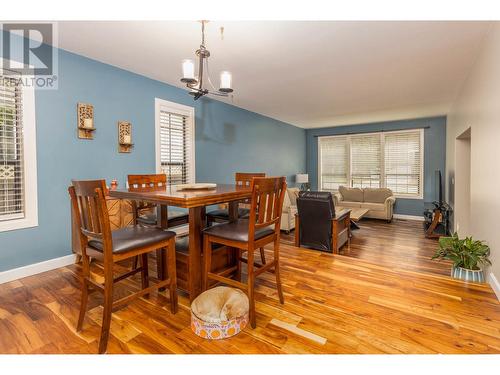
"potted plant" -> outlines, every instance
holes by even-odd
[[[459,238],[457,232],[450,237],[441,237],[439,240],[439,248],[431,259],[446,259],[453,262],[451,273],[452,278],[462,279],[466,281],[481,282],[485,282],[485,277],[483,267],[491,263],[489,259],[490,251],[489,246],[482,241],[475,240],[471,237],[467,237],[463,239]]]

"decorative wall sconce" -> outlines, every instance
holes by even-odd
[[[130,153],[133,146],[131,135],[132,135],[131,128],[131,123],[126,121],[118,121],[118,151],[121,153]]]
[[[77,126],[78,134],[78,138],[83,139],[93,139],[93,132],[96,130],[94,126],[94,109],[92,105],[83,103],[77,103],[77,113],[78,121]]]

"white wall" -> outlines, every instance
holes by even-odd
[[[447,196],[453,205],[455,197],[452,181],[455,172],[456,154],[455,143],[457,137],[470,127],[471,131],[471,147],[470,224],[468,230],[475,238],[484,240],[488,242],[492,251],[491,259],[493,263],[491,271],[500,281],[500,22],[494,22],[484,40],[481,51],[461,91],[453,105],[447,123]],[[460,205],[455,204],[460,211]]]

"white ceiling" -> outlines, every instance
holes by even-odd
[[[489,26],[488,22],[442,22],[304,21],[230,21],[225,22],[213,21],[207,25],[206,46],[211,51],[210,70],[215,86],[221,69],[233,72],[234,97],[231,104],[305,128],[309,128],[438,115],[447,113],[478,53],[482,39]],[[200,23],[193,21],[165,21],[87,22],[59,22],[59,46],[64,49],[180,87],[181,60],[192,57],[200,42]],[[220,26],[224,26],[224,39],[220,35]]]

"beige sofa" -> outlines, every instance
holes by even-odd
[[[334,202],[336,208],[362,208],[370,210],[363,216],[367,218],[383,219],[389,222],[392,220],[393,214],[393,208],[396,200],[391,190],[386,188],[349,188],[341,186],[338,193],[334,194]]]
[[[299,192],[299,188],[288,188],[284,198],[282,212],[280,228],[288,233],[291,230],[295,228],[295,215],[297,212],[297,202],[296,202]]]

